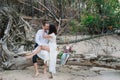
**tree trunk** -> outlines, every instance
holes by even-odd
[[[25,68],[33,65],[31,60],[29,58],[29,60],[24,57],[20,57],[19,55],[19,57],[11,59],[11,60],[4,63],[3,64],[3,69],[10,70],[16,70],[21,69],[25,69]]]
[[[85,66],[98,67],[109,68],[119,70],[120,68],[120,58],[118,57],[111,56],[107,55],[97,55],[91,54],[93,55],[89,54],[87,55],[83,54],[85,55],[81,54],[75,54],[75,55],[70,57],[67,62],[66,64],[68,65],[72,65]]]
[[[1,34],[2,34],[0,40],[0,65],[1,63],[0,67],[4,68],[5,69],[23,69],[31,65],[32,65],[32,61],[30,60],[26,60],[26,58],[22,56],[21,56],[17,53],[25,51],[32,50],[32,45],[33,41],[34,31],[27,22],[23,19],[12,9],[7,7],[4,7],[0,9],[0,15],[1,19],[0,22],[1,30],[3,30]],[[24,47],[21,47],[22,46]]]

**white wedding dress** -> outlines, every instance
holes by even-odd
[[[48,41],[49,41],[48,44],[41,44],[47,46],[50,48],[50,53],[47,52],[49,51],[43,50],[42,50],[37,54],[38,56],[39,57],[44,60],[44,62],[45,64],[46,62],[49,67],[49,72],[56,73],[56,66],[57,52],[57,47],[56,40],[56,36],[54,33],[53,33],[49,35],[53,38],[49,38]],[[37,47],[34,51],[38,48],[39,47]]]
[[[53,38],[51,38],[49,39],[49,43],[48,44],[50,49],[49,62],[49,72],[56,73],[56,67],[57,53],[58,53],[57,50],[56,37],[57,36],[53,33],[49,35]]]

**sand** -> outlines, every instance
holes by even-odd
[[[53,79],[49,79],[49,74],[48,72],[45,76],[45,74],[43,74],[43,67],[41,66],[39,66],[39,70],[40,74],[38,77],[33,76],[35,75],[34,68],[33,66],[26,68],[28,69],[22,70],[11,70],[1,71],[0,74],[0,80],[120,80],[120,72],[119,70],[115,70],[102,68],[94,67],[78,66],[66,65],[61,67],[58,63],[57,65],[57,72],[58,73],[54,74],[54,78]],[[115,35],[113,36],[109,36],[98,38],[91,40],[80,42],[75,44],[71,44],[69,45],[73,45],[73,49],[76,50],[76,54],[99,54],[110,55],[120,57],[120,37]],[[60,49],[61,48],[65,45],[59,45]],[[78,38],[81,38],[81,36],[78,36]]]
[[[47,73],[46,75],[42,73],[42,68],[39,69],[40,73],[40,75],[36,77],[32,76],[34,75],[34,72],[33,67],[30,67],[24,70],[18,70],[6,71],[0,72],[0,80],[120,80],[120,71],[113,70],[101,68],[95,68],[97,67],[91,68],[86,67],[74,66],[66,66],[62,67],[58,66],[60,67],[57,66],[57,72],[58,73],[54,74],[54,78],[53,79],[49,79],[49,74]]]

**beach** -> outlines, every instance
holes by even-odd
[[[58,63],[57,66],[57,73],[55,74],[54,75],[53,79],[49,79],[49,74],[47,71],[47,75],[43,74],[43,66],[39,66],[39,72],[40,72],[39,76],[35,77],[34,67],[32,66],[27,68],[23,70],[1,70],[0,75],[0,80],[120,80],[120,72],[119,70],[115,70],[106,68],[84,66],[80,66],[76,65],[77,66],[70,65],[60,66]],[[95,54],[110,55],[118,57],[120,57],[120,40],[119,36],[115,35],[111,36],[106,36],[99,38],[94,39],[80,42],[76,43],[73,44],[73,50],[76,50],[76,53],[74,54]],[[59,45],[60,49],[61,48],[65,45]],[[82,37],[77,37],[80,38]],[[70,45],[72,45],[71,43]]]

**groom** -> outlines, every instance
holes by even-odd
[[[43,39],[43,35],[44,31],[46,35],[47,34],[49,29],[49,23],[47,21],[43,21],[42,24],[42,29],[38,30],[38,32],[37,32],[35,37],[35,41],[37,45],[34,47],[45,45],[47,46],[48,44],[48,40],[44,38]],[[43,50],[41,50],[38,54],[33,56],[32,59],[34,65],[35,71],[36,72],[35,76],[38,76],[39,74],[38,68],[37,59],[40,58],[45,61],[43,62],[45,63],[44,66],[44,73],[46,73],[47,65],[46,61],[47,61],[49,57],[49,53],[47,51]]]

